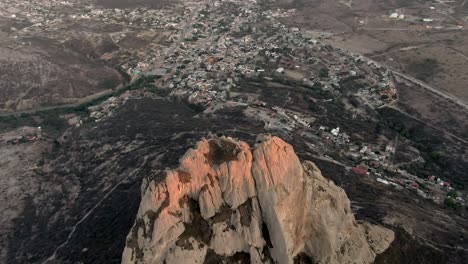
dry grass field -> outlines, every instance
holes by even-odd
[[[385,65],[390,66],[425,82],[444,92],[452,95],[468,103],[468,89],[466,85],[468,76],[468,4],[461,0],[451,1],[447,3],[440,1],[409,1],[387,0],[376,1],[362,0],[340,1],[299,0],[285,5],[291,8],[296,8],[297,15],[282,19],[285,23],[308,30],[324,31],[323,40],[331,45],[367,56]],[[402,17],[396,18],[390,17],[394,12]]]

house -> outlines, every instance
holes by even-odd
[[[266,102],[259,100],[255,100],[254,103],[256,106],[266,106],[267,105]]]
[[[369,165],[375,168],[379,168],[381,166],[380,162],[375,160],[371,160],[369,163]]]
[[[331,132],[334,136],[338,136],[340,129],[339,127],[336,128],[331,130]]]
[[[368,147],[367,146],[363,146],[361,150],[358,152],[363,153],[365,153],[368,149]]]
[[[358,151],[359,147],[360,146],[354,145],[353,145],[349,147],[349,150],[354,152],[357,151]]]
[[[413,181],[413,182],[410,183],[409,186],[410,189],[419,189],[419,184],[418,183]]]
[[[389,184],[389,181],[386,180],[378,177],[376,180],[378,180],[376,181],[387,185]]]
[[[364,164],[360,164],[355,167],[359,169],[360,169],[366,172],[367,173],[369,169],[370,168],[366,165]]]
[[[353,167],[352,169],[351,167],[352,172],[359,175],[366,176],[368,174],[367,171],[357,167]]]

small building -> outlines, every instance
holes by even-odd
[[[207,63],[211,65],[212,65],[216,62],[216,58],[212,56],[211,56],[207,59]]]
[[[355,167],[359,169],[360,169],[366,172],[367,173],[369,169],[370,168],[366,165],[364,164],[360,164]]]
[[[362,153],[363,153],[367,152],[368,148],[367,146],[363,146],[359,152]]]
[[[256,106],[263,106],[263,107],[267,105],[266,102],[259,100],[255,100],[254,103]]]
[[[377,181],[378,182],[388,185],[390,182],[382,178],[379,177],[376,179]]]
[[[336,128],[331,130],[331,132],[334,136],[338,136],[339,132],[340,132],[340,128],[338,127]]]
[[[419,189],[420,186],[419,185],[417,182],[414,181],[410,183],[409,186],[410,189]]]
[[[352,169],[351,167],[351,171],[356,174],[360,175],[365,176],[368,174],[367,171],[357,167],[353,167]]]
[[[369,165],[375,168],[379,168],[381,165],[381,163],[379,161],[375,160],[371,160],[369,163]]]
[[[351,145],[349,148],[349,150],[354,152],[359,150],[359,146],[355,145]]]

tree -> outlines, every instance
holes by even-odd
[[[319,77],[329,77],[329,70],[326,68],[321,68],[319,71]]]

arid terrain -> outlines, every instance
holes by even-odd
[[[421,80],[445,93],[452,95],[468,104],[468,91],[466,87],[468,72],[468,36],[466,32],[468,28],[468,5],[465,0],[445,1],[395,1],[387,0],[375,1],[361,0],[339,1],[299,0],[285,5],[298,9],[298,15],[283,20],[288,24],[313,31],[318,35],[322,35],[324,41],[340,48],[368,56],[383,64]],[[396,13],[398,17],[391,16]]]
[[[366,0],[334,1],[307,0],[293,1],[213,0],[187,1],[126,0],[20,1],[6,0],[0,2],[0,212],[0,263],[120,263],[129,233],[136,220],[143,185],[163,180],[164,170],[178,168],[181,156],[201,139],[225,135],[254,145],[258,134],[272,134],[291,144],[299,159],[313,161],[326,177],[345,190],[357,221],[365,221],[393,230],[395,238],[388,250],[376,256],[376,263],[465,263],[468,258],[468,177],[468,92],[467,88],[468,8],[466,1],[370,1]]]
[[[147,55],[164,41],[166,32],[163,28],[156,30],[152,29],[152,21],[140,21],[121,12],[119,8],[131,8],[149,6],[153,8],[154,19],[161,15],[158,8],[166,4],[159,1],[80,1],[34,1],[30,3],[26,1],[4,1],[0,6],[0,114],[7,114],[50,109],[57,106],[75,105],[93,100],[127,84],[135,68],[145,68],[143,58],[149,59]],[[102,9],[108,11],[114,20],[103,23],[103,13]]]

